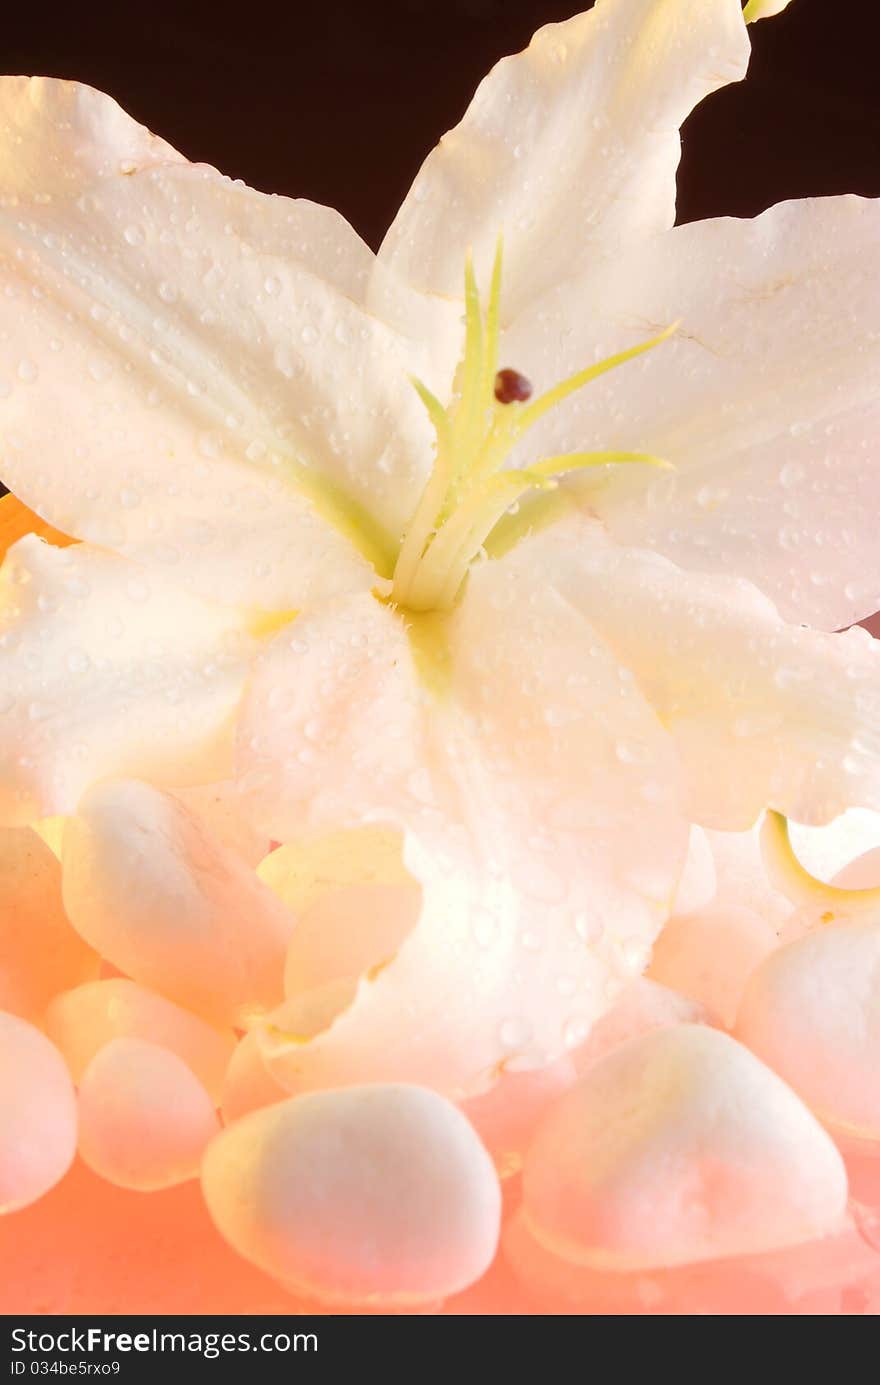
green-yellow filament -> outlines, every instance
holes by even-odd
[[[674,334],[676,323],[647,340],[577,372],[531,402],[499,403],[495,396],[499,336],[502,265],[502,238],[498,238],[486,310],[483,314],[471,253],[465,266],[465,341],[463,357],[456,372],[453,400],[447,409],[420,380],[412,380],[433,425],[436,451],[434,467],[402,541],[393,576],[391,601],[414,612],[441,611],[453,606],[470,565],[497,524],[525,493],[555,488],[559,476],[588,467],[636,463],[668,468],[669,463],[651,454],[616,450],[576,452],[545,457],[524,470],[501,469],[512,447],[542,417],[568,397],[602,375],[653,349]]]

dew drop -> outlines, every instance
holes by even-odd
[[[633,741],[620,740],[615,747],[615,753],[619,761],[626,764],[637,764],[644,763],[650,758],[650,753],[645,746]]]
[[[496,926],[494,917],[486,910],[480,910],[475,913],[472,924],[472,932],[477,945],[483,948],[489,947],[495,938]]]
[[[805,477],[805,468],[801,463],[795,462],[788,462],[782,468],[779,475],[780,484],[786,489],[790,489],[802,483]]]
[[[601,938],[604,930],[601,921],[582,911],[575,914],[573,921],[574,930],[580,939],[590,944],[598,942]]]
[[[500,1025],[499,1036],[502,1043],[508,1049],[517,1049],[523,1047],[528,1043],[531,1036],[531,1026],[523,1018],[509,1018]]]
[[[151,594],[148,584],[140,579],[131,579],[126,586],[126,591],[130,600],[136,603],[140,604],[147,601]]]
[[[91,665],[91,661],[88,655],[82,649],[73,649],[68,652],[66,661],[69,672],[76,674],[82,674],[88,671]]]
[[[584,1016],[575,1015],[568,1018],[563,1027],[563,1039],[567,1048],[575,1048],[581,1045],[589,1035],[590,1025]]]

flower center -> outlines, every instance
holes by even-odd
[[[599,376],[652,349],[675,332],[676,323],[650,339],[581,370],[534,400],[530,380],[513,368],[498,369],[499,317],[503,242],[499,236],[486,308],[481,304],[470,253],[465,265],[465,338],[463,354],[456,370],[452,402],[445,408],[419,379],[411,380],[431,419],[436,434],[434,467],[402,541],[393,576],[391,601],[413,612],[446,611],[454,604],[470,567],[500,518],[529,491],[555,489],[559,477],[574,470],[616,463],[640,463],[666,467],[670,464],[650,454],[612,450],[572,453],[546,457],[519,471],[503,466],[514,444],[548,411]]]

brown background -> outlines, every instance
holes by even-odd
[[[234,6],[119,0],[113,6],[90,0],[20,0],[5,6],[0,28],[0,69],[78,78],[110,92],[134,115],[186,153],[266,190],[307,197],[337,206],[373,246],[378,243],[422,158],[443,132],[458,120],[482,74],[501,56],[524,46],[535,28],[588,6],[537,0],[329,0],[308,5],[240,0]],[[880,101],[877,84],[876,0],[796,0],[785,14],[752,27],[755,51],[748,83],[722,91],[703,104],[685,127],[679,198],[683,220],[724,213],[750,215],[785,197],[853,191],[880,196]]]

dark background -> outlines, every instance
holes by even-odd
[[[94,0],[16,0],[0,17],[0,70],[77,78],[110,92],[131,113],[188,155],[261,188],[336,205],[370,243],[376,247],[422,159],[444,131],[457,122],[482,74],[500,57],[524,46],[535,28],[589,6],[540,0],[320,0],[310,4],[237,1],[235,6],[120,0],[113,6]],[[680,184],[681,220],[726,213],[750,215],[785,197],[852,191],[880,195],[880,101],[877,84],[876,0],[795,0],[786,13],[751,28],[755,50],[748,82],[715,94],[686,124]]]
[[[205,161],[261,189],[309,198],[337,206],[371,245],[377,247],[421,161],[443,132],[458,121],[481,77],[497,59],[524,46],[535,28],[588,6],[545,0],[330,0],[222,4],[84,0],[20,0],[0,17],[0,71],[73,77],[110,92],[128,111],[194,160]],[[679,220],[723,214],[752,215],[783,198],[846,192],[880,195],[880,101],[877,66],[877,0],[795,0],[783,15],[752,26],[753,57],[748,81],[722,90],[703,103],[685,125],[679,183]]]

